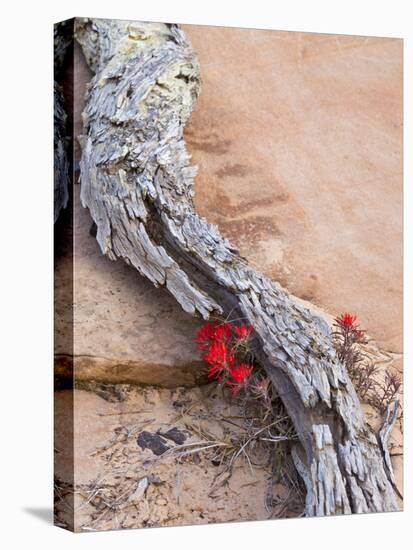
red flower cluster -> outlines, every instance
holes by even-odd
[[[246,344],[252,331],[252,325],[232,325],[225,322],[223,323],[208,323],[201,327],[197,333],[196,340],[199,348],[203,353],[203,358],[209,366],[208,371],[208,377],[213,378],[219,381],[226,381],[226,385],[231,388],[233,394],[238,393],[252,372],[253,367],[244,361],[239,363],[237,361],[238,350],[241,343]]]
[[[346,312],[340,316],[335,319],[335,321],[340,327],[345,328],[350,328],[354,326],[357,319],[357,316]]]
[[[365,331],[358,329],[359,325],[356,323],[357,319],[357,315],[353,315],[347,312],[335,318],[335,323],[339,328],[344,335],[351,335],[353,342],[363,343],[365,339]]]
[[[234,326],[233,329],[235,333],[240,340],[247,340],[249,337],[252,331],[252,326],[250,325],[241,325],[237,326]]]
[[[230,370],[230,374],[231,378],[227,382],[227,386],[231,388],[231,391],[233,395],[237,394],[241,389],[243,385],[248,378],[252,372],[253,368],[252,366],[246,363],[242,363],[235,366]]]

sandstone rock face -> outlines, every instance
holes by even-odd
[[[101,255],[97,242],[90,232],[92,222],[88,210],[81,207],[79,199],[79,185],[75,185],[74,227],[74,268],[73,272],[74,314],[73,350],[75,359],[75,375],[77,380],[97,380],[110,383],[123,382],[169,386],[196,384],[202,377],[202,363],[193,341],[198,325],[197,321],[185,314],[166,291],[155,287],[132,268],[121,262],[113,262]],[[67,373],[69,364],[66,357],[72,342],[65,340],[56,349],[57,357],[56,368],[58,375]],[[67,275],[62,280],[60,292],[64,292],[67,287],[67,278],[71,271],[71,261],[63,256],[57,266],[57,277]],[[71,321],[69,316],[66,327]]]
[[[356,312],[362,324],[385,350],[402,352],[402,41],[396,39],[192,26],[183,27],[199,57],[203,88],[186,130],[187,145],[199,170],[195,183],[197,210],[219,227],[247,259],[296,295],[318,305],[334,315],[346,311]]]
[[[402,44],[400,40],[208,27],[183,26],[199,57],[204,88],[185,132],[188,148],[199,167],[195,198],[197,209],[223,232],[250,262],[285,286],[289,291],[334,315],[346,311],[356,312],[363,326],[397,361],[402,350]],[[155,288],[130,267],[101,256],[98,246],[90,232],[91,216],[78,202],[79,185],[75,185],[74,335],[71,331],[72,309],[63,300],[71,290],[71,260],[67,254],[56,257],[56,298],[61,304],[57,317],[56,373],[69,374],[67,355],[74,351],[76,378],[109,382],[128,382],[172,386],[196,384],[201,379],[200,358],[192,340],[199,323],[185,314],[166,292]],[[74,71],[75,107],[73,121],[76,134],[80,134],[84,89],[91,76],[80,51],[76,45]]]

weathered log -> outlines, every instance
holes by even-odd
[[[70,181],[69,166],[67,151],[66,124],[67,116],[64,109],[64,102],[62,89],[57,82],[58,75],[62,68],[63,63],[67,50],[73,39],[73,21],[65,21],[54,25],[54,134],[54,223],[58,218],[61,210],[67,206],[69,198],[69,185]]]
[[[69,164],[66,149],[65,128],[67,116],[63,107],[63,97],[61,88],[55,80],[54,85],[54,222],[56,222],[62,209],[66,208],[69,198]]]
[[[398,510],[397,500],[377,438],[365,419],[357,396],[344,366],[337,359],[328,325],[316,314],[302,306],[280,286],[249,266],[218,230],[195,212],[193,202],[193,179],[196,173],[185,147],[183,131],[200,90],[200,69],[194,52],[180,29],[174,25],[101,20],[77,20],[76,36],[95,75],[89,86],[84,121],[81,168],[81,201],[88,208],[97,226],[97,239],[103,253],[113,260],[121,258],[157,285],[166,287],[188,313],[199,314],[206,320],[213,312],[247,320],[253,325],[255,351],[280,395],[298,433],[300,444],[294,449],[293,458],[307,488],[306,515],[317,515]]]

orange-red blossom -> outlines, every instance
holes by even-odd
[[[208,377],[213,378],[219,381],[225,381],[233,394],[237,394],[246,382],[253,371],[253,366],[244,361],[238,363],[234,349],[239,341],[247,342],[252,330],[252,325],[232,325],[225,322],[223,323],[207,323],[200,328],[197,333],[196,340],[199,348],[203,353],[203,358],[209,366],[208,371]]]

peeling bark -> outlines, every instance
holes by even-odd
[[[337,360],[328,325],[318,316],[299,304],[279,285],[249,266],[218,230],[195,212],[193,201],[193,179],[196,173],[185,147],[183,131],[200,90],[200,70],[195,54],[182,31],[175,25],[106,20],[77,19],[76,36],[95,75],[89,86],[82,141],[81,179],[81,199],[97,226],[97,240],[103,253],[113,260],[120,258],[135,268],[155,285],[166,287],[188,313],[208,319],[212,312],[247,320],[254,326],[253,343],[257,357],[262,363],[281,397],[298,433],[300,444],[294,449],[293,459],[307,487],[306,512],[308,516],[398,510],[397,501],[383,454],[376,436],[365,420],[358,398],[344,366]]]

